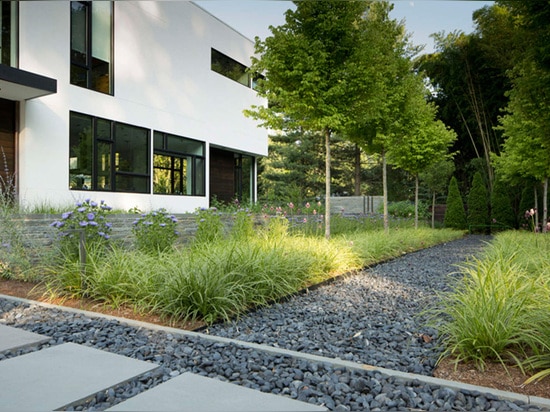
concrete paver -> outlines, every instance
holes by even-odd
[[[150,411],[154,410],[168,412],[172,411],[185,412],[290,412],[328,411],[326,408],[295,400],[282,396],[270,394],[190,373],[185,373],[108,409],[108,411]]]
[[[67,343],[20,356],[0,361],[0,411],[45,411],[58,409],[84,399],[91,395],[126,381],[158,367],[154,364],[71,343]]]
[[[45,336],[13,327],[4,325],[0,325],[0,353],[11,350],[15,350],[23,348],[27,346],[36,345],[50,340],[50,337]]]

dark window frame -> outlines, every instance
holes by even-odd
[[[147,194],[151,194],[151,163],[150,159],[151,147],[151,133],[150,129],[126,123],[111,120],[78,112],[70,111],[70,122],[72,122],[73,115],[85,117],[91,120],[91,150],[92,154],[91,165],[91,188],[75,188],[71,187],[71,181],[70,164],[69,167],[69,186],[70,190],[96,191],[113,192],[121,192]],[[147,173],[132,172],[127,170],[117,170],[116,164],[117,150],[117,126],[128,126],[133,128],[140,129],[147,133],[145,152],[145,157],[146,164],[143,169],[147,171]],[[105,144],[110,145],[109,156],[109,173],[108,173],[110,184],[108,190],[104,187],[99,187],[100,174],[98,169],[99,149],[100,144]],[[120,178],[128,177],[133,178],[142,178],[146,181],[145,190],[126,190],[117,188],[117,177]],[[110,138],[98,136],[98,121],[108,122]]]
[[[153,174],[152,178],[153,182],[152,186],[153,194],[158,195],[185,196],[206,196],[205,191],[205,146],[205,142],[190,138],[176,135],[155,130],[153,133],[153,157],[156,155],[170,157],[170,167],[157,167],[153,159]],[[202,147],[202,155],[177,151],[168,149],[168,138],[180,139],[199,143]],[[181,163],[180,172],[183,177],[183,163],[189,158],[191,158],[191,165],[187,165],[187,173],[189,174],[189,167],[191,167],[191,174],[184,177],[191,182],[191,193],[188,193],[183,186],[183,179],[180,179],[179,190],[175,190],[174,168],[175,159],[180,159]],[[155,192],[154,181],[155,170],[166,170],[170,172],[170,186],[172,193]],[[202,192],[198,191],[197,179],[197,175],[201,175],[203,179],[202,185]],[[162,136],[162,148],[156,147],[155,140],[157,136]],[[202,169],[199,174],[198,168]]]
[[[95,85],[94,70],[94,61],[100,61],[92,56],[92,52],[93,38],[92,34],[93,26],[92,22],[93,18],[92,7],[92,1],[70,1],[70,18],[71,22],[70,27],[70,84],[108,95],[114,95],[114,10],[114,5],[112,1],[109,1],[110,7],[110,26],[111,30],[110,35],[110,60],[108,63],[108,91],[102,90]],[[85,46],[86,50],[84,58],[84,64],[75,57],[75,52],[73,48],[73,41],[74,37],[73,30],[73,10],[72,8],[75,3],[79,4],[85,8],[86,20]],[[73,77],[80,68],[85,74],[85,85],[79,84]]]

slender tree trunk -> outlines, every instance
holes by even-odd
[[[382,167],[383,189],[383,213],[384,229],[386,233],[389,233],[389,227],[388,206],[388,202],[387,179],[387,164],[386,160],[385,151],[383,150],[381,154],[382,158]]]
[[[330,228],[330,212],[331,204],[330,200],[331,192],[331,160],[330,139],[331,133],[328,127],[325,131],[325,148],[326,152],[325,167],[325,209],[325,238],[329,240],[331,231]]]
[[[535,183],[534,192],[534,207],[537,212],[536,214],[535,212],[535,226],[533,229],[536,231],[538,229],[539,225],[539,219],[538,214],[539,216],[538,207],[538,193],[537,186]]]
[[[417,174],[415,177],[415,229],[418,229],[418,221],[419,219],[418,212],[419,184],[419,179]]]
[[[435,190],[432,195],[432,208],[431,225],[432,229],[435,229],[435,211],[436,199],[436,195]]]
[[[355,144],[355,163],[354,161],[355,169],[354,178],[355,190],[355,196],[360,196],[361,194],[361,151],[359,145]]]
[[[546,233],[547,231],[548,214],[547,207],[548,187],[548,182],[549,178],[547,176],[544,180],[543,191],[543,211],[542,228],[542,232]]]

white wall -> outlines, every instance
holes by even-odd
[[[137,206],[144,210],[163,207],[173,212],[191,211],[208,205],[208,192],[206,197],[173,196],[73,191],[68,190],[69,110],[200,140],[218,146],[255,155],[267,155],[267,132],[242,114],[243,109],[262,102],[251,89],[210,70],[211,47],[248,66],[254,50],[252,42],[190,2],[165,2],[115,1],[114,97],[69,84],[70,62],[70,7],[67,1],[20,2],[20,68],[57,79],[57,94],[21,103],[21,124],[19,140],[19,177],[20,199],[23,204],[42,203],[65,205],[81,198],[103,199],[112,206],[126,209]],[[207,156],[207,182],[209,181]]]

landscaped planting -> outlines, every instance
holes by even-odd
[[[516,364],[523,368],[540,371],[530,379],[538,379],[550,374],[550,262],[548,258],[550,251],[550,239],[547,235],[525,232],[505,232],[497,235],[481,257],[461,267],[460,272],[464,275],[459,278],[454,290],[442,296],[441,306],[433,314],[443,335],[446,349],[445,355],[454,357],[458,361],[472,361],[482,368],[489,361],[499,361],[505,364]]]
[[[265,216],[262,225],[255,226],[251,215],[243,210],[235,212],[233,224],[230,229],[224,228],[218,210],[202,210],[197,212],[198,229],[194,240],[185,246],[147,247],[147,254],[141,247],[125,248],[113,243],[106,247],[87,246],[85,264],[74,256],[49,267],[48,286],[51,293],[77,297],[84,296],[116,306],[126,303],[143,312],[154,312],[175,320],[197,320],[209,323],[236,317],[253,307],[263,305],[335,276],[384,260],[462,236],[461,232],[450,230],[413,229],[396,226],[388,235],[369,219],[350,220],[346,218],[335,219],[339,234],[326,241],[321,230],[318,236],[307,228],[319,222],[303,222],[298,226],[290,224],[288,218],[280,215]],[[138,222],[142,223],[158,215],[143,215]],[[172,230],[169,225],[159,226],[158,230]],[[163,211],[163,218],[169,216]]]

